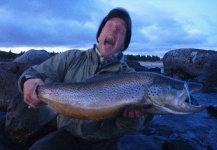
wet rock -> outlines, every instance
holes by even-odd
[[[204,87],[204,91],[209,91],[216,87],[217,87],[217,52],[215,51],[208,50],[194,49],[175,49],[177,50],[172,50],[165,54],[163,58],[164,73],[167,75],[183,80],[189,80],[198,82],[202,83]]]
[[[21,94],[18,94],[13,101],[12,100],[9,106],[6,114],[5,129],[5,130],[9,135],[13,142],[18,143],[16,144],[24,145],[26,146],[31,144],[41,137],[51,132],[52,131],[56,130],[56,117],[52,119],[49,123],[45,124],[40,124],[39,120],[39,116],[40,110],[31,109],[24,103],[23,98]]]
[[[139,62],[131,60],[126,60],[127,63],[129,67],[131,67],[135,69],[135,71],[145,71],[154,72],[161,73],[161,69],[157,67],[153,68],[150,68],[142,66]]]
[[[30,50],[28,51],[22,55],[16,58],[14,61],[15,62],[23,63],[28,64],[26,63],[33,64],[39,64],[46,60],[50,58],[51,56],[47,51],[43,50]]]
[[[51,54],[44,50],[30,50],[28,51],[22,55],[16,58],[13,62],[19,64],[19,74],[22,74],[25,70],[34,65],[36,65],[40,64],[51,57]]]
[[[140,64],[139,62],[131,60],[126,60],[127,63],[129,67],[131,67],[135,69],[135,71],[148,71],[148,68],[141,65]]]
[[[209,105],[209,107],[208,105],[206,109],[209,114],[214,117],[217,117],[217,106]]]
[[[155,68],[149,68],[148,70],[151,72],[161,73],[161,69],[157,67],[153,67]]]
[[[139,133],[128,133],[130,134],[125,134],[124,136],[120,138],[117,144],[118,145],[118,149],[121,150],[142,150],[161,149],[162,147],[161,145],[157,145],[153,139],[146,135]]]
[[[212,150],[216,149],[216,142],[212,140],[214,140],[216,136],[216,129],[212,129],[209,131],[207,131],[207,135],[203,136],[199,136],[190,131],[191,132],[181,132],[175,133],[167,140],[163,143],[163,150],[194,150],[203,149]],[[208,139],[206,143],[203,142],[206,141],[206,138]],[[213,133],[208,133],[211,131]]]
[[[6,113],[5,112],[1,112],[0,110],[0,129],[4,128],[4,124],[6,117],[5,118]]]
[[[51,57],[51,55],[47,52],[43,50],[42,51],[38,50],[32,50],[28,51],[22,55],[16,58],[14,61],[10,62],[1,62],[0,65],[0,88],[1,86],[0,95],[0,110],[2,111],[6,111],[9,104],[12,99],[14,99],[15,96],[18,92],[18,87],[17,83],[20,76],[23,72],[24,71],[33,65],[39,64]]]
[[[192,137],[186,136],[186,134],[175,134],[171,136],[168,140],[163,143],[163,150],[175,150],[173,149],[178,150],[198,150],[199,146],[198,148],[199,139],[195,138],[197,137]],[[204,148],[206,148],[205,146]]]
[[[18,69],[19,71],[19,67],[18,63],[8,62],[0,62],[0,64],[1,68],[0,66],[1,69],[11,73],[17,73]]]
[[[23,101],[21,94],[19,94],[18,87],[17,83],[20,75],[27,69],[33,65],[41,63],[47,59],[51,57],[51,56],[48,52],[44,51],[30,50],[24,54],[13,61],[5,62],[0,62],[0,88],[1,86],[0,95],[0,111],[6,112],[5,131],[14,142],[18,144],[24,145],[28,145],[30,144],[42,136],[56,129],[56,123],[55,118],[53,118],[45,124],[40,124],[39,119],[39,110],[28,109],[26,104]],[[4,136],[3,139],[7,138],[6,134],[2,131],[3,132],[0,136]],[[11,145],[10,140],[6,141],[6,145]],[[1,127],[4,128],[4,121],[1,121]]]
[[[176,70],[185,71],[185,73],[186,73],[194,77],[194,76],[198,76],[202,74],[206,73],[215,69],[216,69],[217,63],[217,52],[215,51],[210,50],[192,49],[175,49],[177,50],[172,50],[166,53],[163,58],[164,72],[167,74],[171,73],[172,70]]]
[[[7,135],[7,134],[4,130],[5,120],[6,116],[5,118],[6,113],[5,112],[1,112],[0,110],[0,149],[3,150],[27,150],[28,148],[24,146],[22,146],[18,144],[13,143]]]
[[[0,88],[1,86],[0,95],[0,110],[5,111],[6,111],[8,106],[10,102],[18,92],[18,88],[17,84],[18,78],[16,74],[12,73],[9,71],[5,70],[5,69],[0,67]]]
[[[194,81],[198,82],[203,84],[203,91],[205,92],[209,92],[213,90],[213,88],[217,87],[217,69],[210,71],[199,76],[194,79]]]

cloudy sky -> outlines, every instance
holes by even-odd
[[[50,51],[61,52],[72,48],[87,49],[97,42],[95,36],[102,19],[112,8],[121,7],[127,9],[131,16],[133,25],[131,42],[128,49],[125,53],[128,54],[155,55],[162,57],[169,50],[181,48],[198,48],[210,50],[217,50],[217,10],[217,0],[134,0],[61,0],[28,0],[0,0],[0,50],[6,51],[10,51],[17,53],[31,49],[43,49]]]

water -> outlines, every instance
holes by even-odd
[[[139,62],[140,64],[141,65],[148,68],[156,68],[156,67],[161,69],[161,73],[164,73],[163,62]]]

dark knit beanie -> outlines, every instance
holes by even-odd
[[[96,38],[98,42],[98,38],[104,26],[108,20],[115,17],[120,18],[124,20],[127,26],[126,35],[124,47],[124,51],[125,50],[127,49],[131,39],[131,25],[132,27],[131,19],[129,14],[125,9],[121,8],[115,8],[111,10],[108,14],[102,21],[99,27]]]

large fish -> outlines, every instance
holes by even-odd
[[[186,99],[190,99],[190,93],[198,91],[202,88],[202,85],[198,83],[188,82],[188,83],[156,73],[144,72],[135,72],[137,73],[115,74],[107,75],[103,77],[93,79],[85,82],[75,83],[68,83],[46,84],[38,87],[37,91],[39,99],[51,106],[59,112],[76,118],[91,119],[95,119],[97,120],[110,118],[121,114],[124,108],[143,108],[147,113],[160,114],[187,114],[199,112],[204,110],[206,106],[195,105],[186,101]]]

